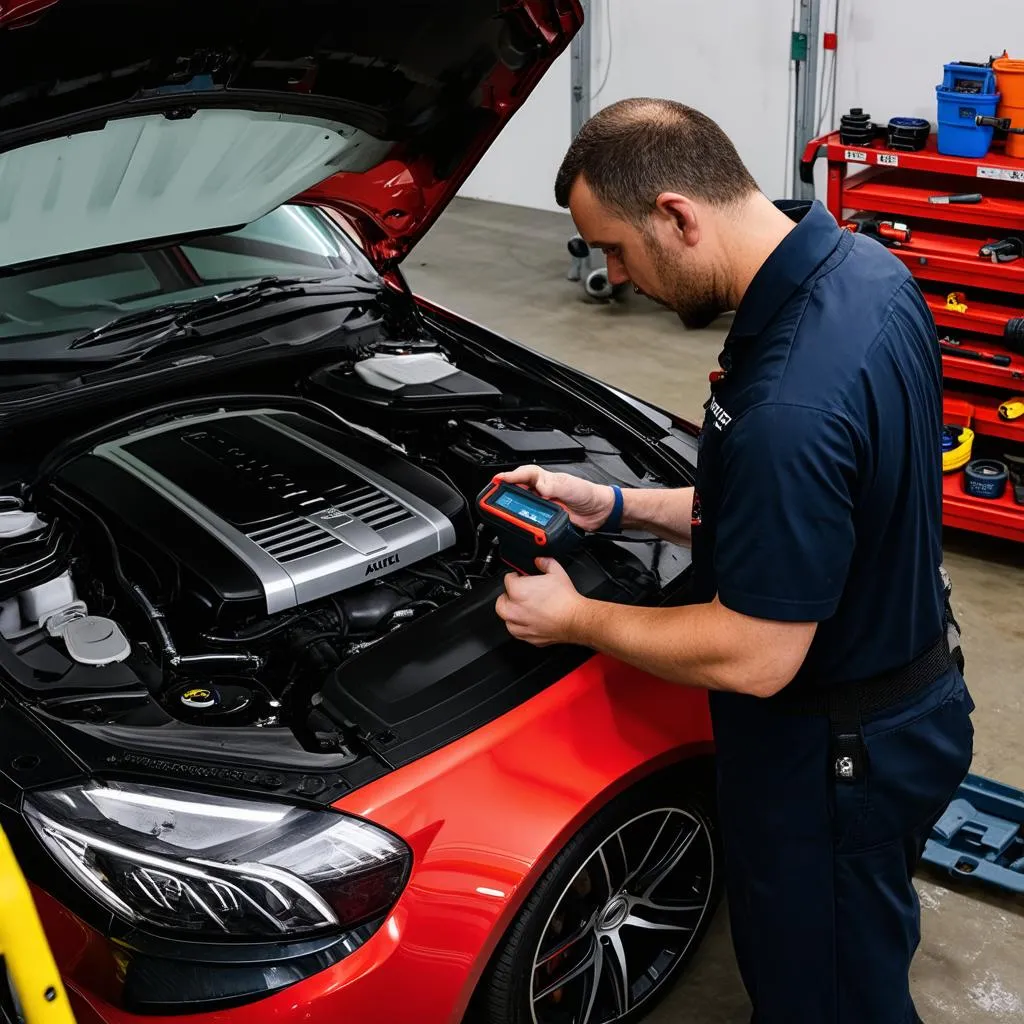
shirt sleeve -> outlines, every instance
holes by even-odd
[[[804,406],[767,404],[752,408],[736,420],[722,444],[723,486],[714,550],[719,601],[730,609],[753,617],[782,621],[822,621],[834,615],[842,595],[855,545],[853,514],[858,474],[858,442],[849,425],[832,414]]]

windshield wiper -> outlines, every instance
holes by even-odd
[[[191,333],[190,326],[194,321],[215,317],[222,313],[232,313],[268,302],[311,294],[345,293],[360,290],[350,277],[341,278],[299,277],[292,278],[266,277],[256,282],[228,290],[209,297],[169,303],[119,316],[104,324],[74,338],[68,347],[72,350],[108,343],[113,336],[147,327],[156,328],[165,325],[177,336]],[[313,285],[332,285],[328,288],[312,288]],[[339,287],[340,279],[346,283]]]

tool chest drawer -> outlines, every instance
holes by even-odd
[[[984,156],[953,156],[940,153],[934,131],[920,150],[890,150],[884,138],[875,136],[866,145],[845,145],[836,131],[810,142],[801,165],[802,180],[813,183],[814,163],[823,156],[827,162],[827,206],[840,225],[868,234],[889,247],[920,284],[942,343],[945,424],[972,431],[971,461],[982,460],[1006,469],[988,497],[978,485],[965,483],[969,465],[951,469],[943,478],[943,524],[1024,543],[1024,418],[999,413],[1009,397],[1024,395],[1024,161],[1008,154],[1003,143],[995,142]]]

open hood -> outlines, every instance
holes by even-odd
[[[506,123],[581,25],[583,11],[575,0],[61,0],[0,0],[0,267],[22,266],[78,253],[240,227],[300,194],[337,207],[360,232],[369,255],[381,271],[401,259],[433,223]]]

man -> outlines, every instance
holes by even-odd
[[[709,689],[716,740],[720,815],[734,946],[757,1024],[902,1024],[917,1021],[907,976],[919,938],[919,908],[911,877],[928,833],[968,769],[972,752],[971,700],[948,647],[941,563],[941,370],[933,323],[918,289],[901,263],[875,241],[842,230],[819,203],[772,203],[761,194],[726,135],[707,117],[678,103],[638,98],[596,114],[575,139],[559,171],[555,194],[589,244],[605,252],[612,284],[625,282],[675,311],[687,327],[703,327],[724,311],[735,310],[701,432],[696,488],[621,490],[526,466],[505,477],[563,502],[583,529],[639,528],[692,545],[695,604],[668,608],[612,606],[581,598],[558,563],[540,559],[541,575],[509,578],[496,609],[514,636],[535,644],[577,642],[677,683]]]

